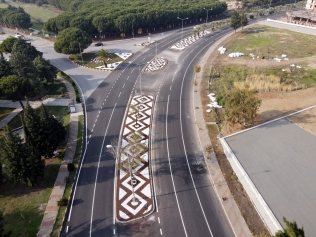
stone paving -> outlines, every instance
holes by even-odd
[[[170,49],[181,50],[185,49],[186,48],[204,36],[210,33],[210,32],[205,30],[204,32],[200,32],[200,33],[196,35],[192,35],[187,37],[182,40],[179,41],[170,47]]]
[[[154,209],[154,204],[152,192],[151,176],[150,171],[149,142],[151,118],[153,103],[153,97],[148,95],[137,95],[132,98],[125,120],[122,133],[121,154],[118,161],[117,166],[116,193],[116,217],[118,221],[125,222],[149,215]],[[138,134],[137,143],[133,137],[135,133]]]

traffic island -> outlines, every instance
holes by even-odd
[[[168,64],[168,60],[164,58],[160,58],[159,57],[152,59],[146,66],[143,71],[146,72],[153,72],[164,69],[167,65]]]
[[[154,204],[151,177],[149,150],[150,149],[149,138],[151,127],[151,117],[154,101],[153,96],[145,95],[138,95],[133,97],[127,111],[122,130],[121,138],[121,142],[119,145],[119,150],[116,168],[116,219],[121,222],[128,222],[148,215],[152,213],[154,209]]]
[[[179,50],[181,51],[182,50],[186,48],[192,44],[197,41],[204,36],[210,33],[210,32],[205,30],[205,31],[198,33],[199,34],[189,36],[185,38],[184,39],[177,42],[170,47],[170,49]]]

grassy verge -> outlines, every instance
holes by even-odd
[[[316,49],[316,44],[314,44],[315,36],[296,32],[288,30],[276,28],[265,26],[256,26],[245,29],[237,34],[239,36],[234,39],[230,41],[226,46],[227,50],[227,54],[234,52],[241,52],[247,55],[251,53],[257,56],[260,58],[264,56],[270,58],[279,57],[279,59],[283,53],[290,59],[307,57],[315,55]],[[291,42],[287,44],[289,38]]]
[[[58,72],[58,75],[66,80],[70,83],[71,83],[75,91],[76,97],[76,102],[79,103],[81,102],[81,99],[79,90],[77,86],[73,80],[67,75],[63,72]]]
[[[0,121],[10,114],[14,109],[15,108],[6,108],[0,107]]]
[[[69,98],[66,86],[59,80],[54,80],[54,83],[48,83],[45,89],[46,89],[46,95],[61,95],[62,97],[61,90],[65,91],[64,92],[64,97]]]
[[[83,135],[84,121],[84,117],[82,114],[80,117],[79,115],[78,126],[78,131],[76,147],[76,151],[73,160],[73,164],[74,164],[76,168],[78,168],[78,164],[82,148]],[[66,209],[66,207],[60,207],[59,209],[58,216],[57,216],[53,231],[53,236],[58,236],[63,220]],[[68,183],[67,184],[64,193],[63,198],[65,198],[69,199],[71,194],[72,188],[75,178],[76,173],[72,171],[69,175]]]
[[[102,66],[105,64],[101,61],[93,62],[92,60],[96,59],[97,57],[95,53],[84,53],[82,54],[83,62],[86,67],[93,68],[100,66]],[[109,64],[121,61],[123,61],[123,59],[113,53],[110,53],[110,57],[108,57],[112,60],[108,60],[107,63]],[[75,62],[75,63],[82,64],[81,58],[80,55],[71,55],[69,58]]]
[[[42,31],[43,25],[45,24],[41,23],[32,21],[31,20],[32,26],[31,28],[41,31]]]
[[[61,162],[61,159],[57,158],[45,159],[45,174],[43,179],[36,187],[31,187],[21,184],[13,184],[7,181],[1,183],[0,188],[0,208],[4,213],[4,221],[5,231],[12,231],[11,237],[19,237],[23,236],[28,237],[34,237],[37,233],[44,214],[45,209],[54,185],[55,180],[57,176]],[[64,125],[68,129],[70,116],[67,107],[64,113],[60,113],[63,118]],[[61,112],[60,109],[52,108],[51,111],[57,111]],[[60,147],[59,151],[65,150],[65,146]]]
[[[45,107],[48,112],[48,113],[52,113],[54,115],[59,119],[62,119],[64,125],[67,124],[68,126],[70,117],[69,116],[69,112],[68,107],[62,106],[45,106]],[[19,115],[22,115],[23,117],[23,110],[22,112],[14,118],[8,123],[8,126],[12,129],[14,129],[22,126],[22,123]],[[39,108],[35,109],[36,113],[39,113]]]

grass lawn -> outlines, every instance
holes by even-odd
[[[95,63],[96,62],[91,62],[91,59],[95,59],[97,57],[95,53],[84,53],[82,54],[84,65],[91,68],[95,68],[95,67],[104,65],[104,63],[103,62],[99,62]],[[125,61],[114,53],[110,53],[110,58],[112,59],[107,62],[109,64],[121,61]],[[79,64],[81,64],[81,59],[80,55],[71,55],[70,58],[72,60]]]
[[[69,112],[68,107],[62,106],[45,106],[45,107],[49,113],[51,113],[57,117],[62,119],[64,125],[68,125],[70,117],[69,116]],[[8,126],[12,129],[14,129],[22,126],[21,120],[19,115],[23,115],[23,110],[22,112],[11,120],[8,124]],[[34,110],[39,113],[39,109]]]
[[[61,96],[61,93],[58,91],[62,88],[64,88],[63,90],[66,92],[63,97],[69,98],[69,97],[66,86],[59,80],[54,80],[54,84],[52,83],[48,83],[47,87],[46,88],[46,95],[57,95]]]
[[[82,114],[80,117],[79,115],[78,126],[78,132],[76,146],[76,151],[73,160],[73,164],[74,164],[76,168],[78,168],[78,164],[81,152],[82,147],[83,135],[84,120],[84,116]],[[66,208],[67,207],[60,207],[56,221],[54,227],[52,236],[59,236],[60,227],[61,227]],[[73,183],[75,179],[75,172],[71,172],[69,175],[69,180],[66,186],[64,193],[63,198],[68,198],[69,200],[71,192]]]
[[[58,75],[68,81],[73,87],[75,91],[76,97],[76,102],[79,103],[81,102],[81,98],[80,95],[79,90],[75,82],[66,74],[62,72],[58,72]]]
[[[40,7],[39,7],[35,4],[31,4],[20,2],[14,2],[10,0],[6,0],[6,5],[8,4],[13,6],[16,7],[20,6],[20,7],[24,8],[25,12],[29,14],[30,15],[32,20],[39,19],[43,22],[45,22],[49,19],[55,17],[60,14],[59,12],[53,9],[54,8],[48,5],[44,5]]]
[[[6,108],[0,107],[0,121],[10,114],[14,109],[15,108]]]
[[[262,56],[269,57],[281,57],[282,54],[285,54],[290,59],[306,57],[316,55],[316,51],[315,36],[304,34],[299,33],[287,30],[281,29],[265,26],[256,26],[244,30],[238,34],[236,38],[228,43],[225,47],[227,48],[227,54],[234,52],[241,52],[247,55],[251,53],[257,56],[262,57]]]
[[[4,222],[5,230],[12,230],[12,237],[34,237],[37,233],[44,214],[45,209],[55,181],[62,160],[58,158],[53,158],[51,159],[46,159],[44,179],[35,187],[28,187],[27,185],[19,184],[12,184],[8,182],[1,182],[0,189],[0,208],[4,213]],[[64,125],[68,128],[70,117],[67,107],[46,107],[48,111],[50,111],[56,116],[61,116],[63,119]],[[64,148],[60,149],[64,151]]]
[[[44,24],[43,23],[39,23],[32,21],[31,24],[32,22],[32,27],[31,28],[41,31],[43,27]]]

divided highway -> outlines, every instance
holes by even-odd
[[[106,145],[119,136],[127,103],[135,89],[139,92],[138,69],[138,64],[144,64],[152,59],[155,55],[155,46],[141,50],[130,58],[104,80],[85,102],[86,108],[86,125],[85,138],[82,162],[75,185],[71,205],[67,212],[62,231],[62,236],[161,236],[234,236],[205,170],[198,171],[196,164],[202,162],[201,151],[197,137],[191,98],[193,92],[192,88],[193,68],[211,44],[212,33],[196,42],[182,52],[173,52],[180,55],[176,61],[170,63],[168,67],[159,73],[160,88],[149,86],[154,75],[149,73],[142,73],[142,83],[148,86],[142,91],[157,96],[153,128],[152,147],[152,160],[155,192],[157,204],[157,210],[145,220],[153,224],[148,225],[140,224],[141,230],[134,227],[139,223],[121,224],[115,222],[113,201],[115,160],[106,150]],[[164,51],[172,52],[167,48],[181,39],[181,33],[177,32],[159,41],[158,48],[158,54]],[[217,38],[227,33],[230,29],[224,29],[216,34]],[[190,34],[190,30],[183,35]]]

